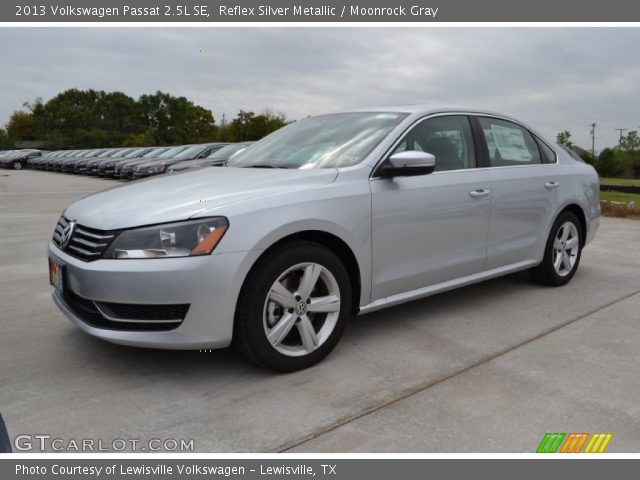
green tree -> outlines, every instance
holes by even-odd
[[[37,137],[35,130],[33,114],[31,112],[19,111],[14,111],[11,115],[6,127],[7,135],[18,141],[31,140],[35,140]]]
[[[571,134],[569,131],[565,130],[563,131],[558,133],[556,139],[556,141],[559,145],[564,146],[568,148],[572,148],[574,145],[572,141],[571,140]]]
[[[253,141],[258,140],[284,126],[288,123],[284,114],[276,114],[266,111],[258,115],[253,112],[240,110],[238,114],[225,128],[220,140],[225,141],[237,142],[244,141]]]
[[[154,136],[152,130],[148,130],[144,132],[137,134],[131,134],[125,138],[122,144],[125,147],[141,147],[154,146],[156,145]]]
[[[12,140],[4,129],[0,129],[0,149],[13,149],[15,145],[13,139]]]
[[[640,177],[640,137],[636,130],[632,130],[620,140],[619,153],[618,151],[619,161],[624,175],[630,177]]]
[[[142,95],[138,101],[138,114],[145,131],[151,131],[156,145],[172,145],[213,141],[216,137],[216,128],[212,112],[194,104],[184,97],[175,97],[167,93],[158,91],[153,95]]]
[[[120,145],[124,138],[137,130],[143,130],[136,123],[136,101],[120,92],[107,93],[103,91],[70,89],[57,95],[44,104],[37,100],[32,104],[27,104],[32,111],[35,131],[39,138],[45,140],[49,148],[63,148],[67,147],[86,148]]]
[[[17,112],[12,116],[10,136],[21,139],[36,139],[44,141],[49,149],[74,148],[91,148],[127,145],[137,146],[170,145],[211,142],[217,139],[218,131],[211,111],[190,101],[184,97],[176,97],[160,91],[149,95],[142,95],[137,101],[121,92],[107,92],[90,89],[83,90],[73,88],[61,92],[46,102],[38,98],[32,103],[23,104],[28,111]]]
[[[617,177],[621,172],[621,168],[617,156],[617,152],[611,148],[605,148],[600,153],[595,163],[595,167],[601,177]]]

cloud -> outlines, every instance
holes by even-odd
[[[2,74],[0,78],[0,124],[5,123],[12,111],[40,96],[46,100],[62,90],[73,87],[123,91],[133,96],[161,90],[184,96],[212,110],[218,122],[223,112],[230,119],[240,109],[260,111],[266,108],[298,118],[323,111],[364,106],[417,103],[479,106],[510,113],[551,136],[564,129],[570,130],[578,144],[590,146],[589,123],[597,122],[597,149],[617,143],[615,128],[639,128],[640,118],[637,107],[640,90],[640,67],[636,50],[640,40],[640,28],[246,28],[4,28],[0,30]]]

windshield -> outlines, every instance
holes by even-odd
[[[137,148],[132,151],[128,152],[124,157],[125,158],[136,158],[140,156],[142,156],[140,155],[148,149],[145,148]]]
[[[170,148],[166,151],[160,155],[157,156],[157,158],[173,158],[177,156],[177,154],[188,148],[188,146],[176,146],[178,147],[174,147]]]
[[[125,157],[129,152],[130,154],[130,149],[126,148],[113,155],[112,158],[121,158]]]
[[[345,167],[359,163],[407,114],[388,112],[354,112],[325,115],[303,119],[277,131],[230,159],[227,165],[233,167],[264,167],[304,169]]]
[[[110,149],[99,155],[98,154],[98,158],[104,158],[110,156],[119,150],[115,149]]]
[[[199,153],[203,151],[206,147],[201,145],[195,145],[197,146],[192,146],[188,148],[179,154],[174,157],[176,159],[181,159],[179,160],[187,159],[191,159],[196,157]]]
[[[229,145],[222,148],[213,152],[206,157],[208,159],[222,159],[222,160],[230,158],[233,154],[248,147],[248,144],[236,144],[232,145]]]
[[[170,148],[168,147],[161,147],[157,148],[154,148],[148,152],[144,154],[141,158],[157,157],[160,154],[168,150]]]

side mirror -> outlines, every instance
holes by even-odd
[[[415,151],[405,151],[394,154],[385,161],[383,163],[380,170],[381,176],[389,178],[399,176],[414,176],[430,174],[434,171],[436,163],[435,156],[427,152]]]

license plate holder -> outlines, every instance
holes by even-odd
[[[62,265],[53,258],[49,256],[49,283],[53,286],[55,290],[62,294],[64,290],[64,266]]]

